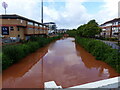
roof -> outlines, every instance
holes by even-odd
[[[31,19],[29,19],[25,17],[19,15],[13,14],[9,15],[11,14],[6,14],[8,15],[0,15],[0,19],[19,19],[26,20],[30,22],[36,23],[41,25],[46,26],[46,25],[39,22],[35,21]]]
[[[53,22],[46,22],[48,23],[43,23],[46,24],[56,24]]]
[[[101,26],[106,24],[115,22],[119,21],[120,23],[120,18],[115,18],[115,19],[108,21],[100,25]]]

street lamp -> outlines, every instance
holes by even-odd
[[[6,9],[8,6],[9,5],[5,2],[3,2],[2,5],[5,10],[5,15],[6,13]]]
[[[43,23],[43,0],[41,0],[41,23]]]

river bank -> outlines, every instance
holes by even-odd
[[[31,54],[23,59],[23,60],[12,66],[4,71],[3,72],[3,88],[43,88],[44,86],[44,82],[53,81],[55,81],[58,86],[62,86],[64,88],[72,87],[73,86],[85,84],[91,82],[102,80],[118,76],[118,74],[112,67],[105,63],[101,61],[96,60],[95,57],[94,57],[79,45],[74,42],[75,39],[73,38],[64,38],[54,42],[32,54]]]
[[[96,59],[102,61],[106,62],[108,64],[112,67],[119,73],[120,73],[120,52],[116,49],[114,49],[108,45],[101,41],[90,38],[85,38],[77,36],[76,37],[76,42],[82,46],[84,48],[90,53],[94,56],[95,56]]]
[[[36,74],[40,75],[39,72],[40,69],[42,68],[40,64],[40,68],[39,66],[38,71],[34,71],[36,72],[31,74],[33,75],[29,75],[31,73],[27,73],[34,67],[35,64],[36,66],[37,62],[39,62],[44,55],[48,52],[48,46],[50,45],[48,45],[44,47],[39,49],[35,52],[31,54],[30,54],[17,63],[15,64],[14,64],[7,69],[3,71],[3,75],[2,73],[3,79],[3,88],[42,88],[44,87],[43,84],[42,84],[40,78],[42,76],[39,76],[39,78],[37,76],[36,78]],[[33,79],[37,79],[35,81],[37,81],[39,79],[40,81],[39,83],[38,81],[39,84],[34,83],[34,81]],[[30,76],[30,78],[28,77]]]
[[[29,41],[19,45],[9,45],[3,46],[1,55],[2,57],[2,70],[3,70],[16,63],[26,56],[30,54],[31,53],[35,52],[37,49],[41,48],[55,40],[62,38],[60,37],[62,36],[57,36],[55,37],[48,38],[38,37],[31,37]]]

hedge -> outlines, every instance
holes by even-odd
[[[24,44],[16,45],[10,45],[4,46],[2,50],[3,50],[2,53],[2,68],[3,70],[7,68],[13,64],[17,62],[29,54],[36,51],[37,49],[42,47],[51,42],[54,40],[58,39],[61,37],[59,36],[55,36],[57,37],[47,38],[35,37],[31,37],[30,41]]]
[[[95,56],[97,60],[101,60],[105,62],[111,66],[119,73],[120,73],[120,52],[117,52],[119,51],[115,49],[111,49],[113,48],[109,46],[102,42],[98,40],[88,38],[76,37],[76,42],[81,45],[90,53],[94,56]]]

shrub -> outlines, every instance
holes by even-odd
[[[4,54],[2,56],[2,68],[3,70],[10,66],[11,64],[12,66],[13,60],[9,58],[9,57]]]
[[[76,37],[76,42],[83,46],[84,48],[94,56],[95,56],[97,60],[101,60],[105,62],[114,68],[115,68],[118,73],[120,73],[120,52],[118,52],[118,50],[113,49],[109,46],[102,42],[101,41],[88,38],[86,38]]]
[[[1,57],[2,55],[2,63],[3,67],[2,68],[3,70],[10,66],[11,65],[17,62],[21,59],[26,56],[30,53],[34,52],[39,48],[40,48],[53,41],[54,40],[58,39],[61,37],[59,36],[57,37],[48,38],[38,37],[31,37],[29,42],[25,42],[24,44],[18,45],[7,45],[3,47],[3,51]]]
[[[21,47],[21,45],[12,46],[11,44],[11,46],[7,46],[3,48],[3,53],[8,56],[12,61],[13,59],[13,62],[17,62],[18,60],[22,59],[22,58],[24,55],[24,53]]]
[[[35,52],[39,47],[39,43],[37,42],[28,42],[26,45],[28,46],[30,53]]]
[[[21,46],[24,53],[24,56],[28,55],[30,53],[30,49],[31,47],[30,46],[26,44],[22,44]]]

